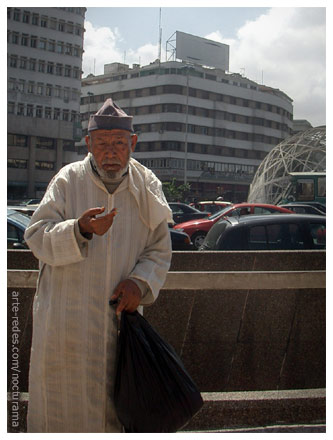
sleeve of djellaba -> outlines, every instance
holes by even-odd
[[[170,266],[172,254],[171,241],[170,234],[167,222],[163,221],[154,231],[150,231],[146,246],[137,263],[130,275],[129,278],[133,279],[137,279],[145,283],[147,287],[147,291],[143,297],[140,304],[144,306],[152,304],[157,298],[160,290],[164,284],[168,270]]]
[[[86,258],[88,254],[88,240],[78,240],[75,231],[76,218],[70,218],[66,215],[65,202],[69,184],[64,176],[60,173],[53,178],[50,183],[44,196],[40,204],[32,216],[31,221],[25,232],[24,238],[27,244],[35,256],[41,261],[52,266],[60,266],[80,262]]]

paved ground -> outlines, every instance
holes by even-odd
[[[199,431],[194,431],[197,433],[258,433],[326,433],[326,424],[318,424],[316,425],[282,425],[270,426],[251,428],[240,428],[230,429]]]

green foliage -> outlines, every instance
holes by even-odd
[[[175,177],[171,180],[173,181],[169,181],[163,182],[163,190],[166,197],[166,198],[169,202],[184,201],[189,194],[191,189],[191,187],[189,183],[177,185]]]

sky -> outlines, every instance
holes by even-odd
[[[135,7],[131,1],[126,7],[93,7],[87,6],[85,28],[83,66],[83,78],[91,73],[98,75],[103,74],[104,64],[115,62],[146,65],[158,58],[159,48],[159,22],[162,30],[161,47],[161,60],[166,62],[166,42],[177,30],[230,45],[230,72],[239,73],[252,80],[283,91],[294,101],[294,119],[307,119],[313,126],[326,125],[326,13],[325,2],[315,2],[320,7],[300,6],[305,2],[281,1],[277,4],[289,6],[251,7],[238,6],[238,7],[195,6],[195,1],[190,2],[196,7],[188,6],[170,7],[166,7],[160,2],[161,7]],[[269,1],[257,3],[269,5]],[[123,5],[127,2],[113,2]],[[297,6],[290,6],[296,2]]]

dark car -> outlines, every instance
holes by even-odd
[[[24,239],[24,233],[26,228],[30,222],[30,217],[13,209],[7,209],[7,249],[27,249],[28,247]]]
[[[201,250],[281,250],[314,249],[326,249],[326,217],[314,215],[302,214],[280,214],[275,216],[246,216],[237,218],[233,217],[225,218],[217,222],[209,231],[200,249]]]
[[[326,213],[316,207],[309,204],[297,203],[290,203],[286,204],[283,204],[278,206],[283,207],[289,209],[299,214],[308,214],[321,215],[325,216],[327,214]]]
[[[191,242],[190,237],[186,233],[169,228],[171,239],[172,246],[172,250],[193,250],[193,246]]]
[[[190,206],[184,203],[174,202],[170,202],[169,205],[172,211],[173,215],[173,219],[176,224],[191,220],[204,218],[208,217],[211,213],[204,211],[202,212],[197,209]]]

